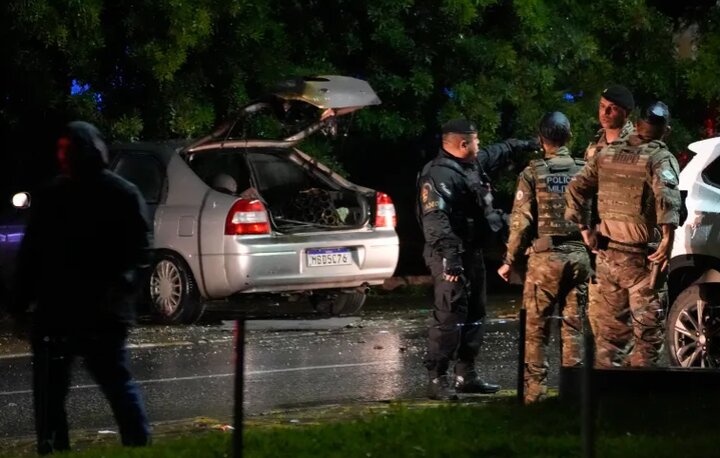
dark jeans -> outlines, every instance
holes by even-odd
[[[426,247],[424,255],[426,263],[431,272],[434,284],[434,306],[429,318],[428,348],[424,363],[432,378],[446,374],[451,360],[457,359],[455,374],[467,376],[474,370],[474,362],[483,340],[483,329],[482,322],[486,315],[486,272],[483,255],[480,249],[470,250],[463,254],[464,275],[456,282],[449,282],[443,279],[442,256]]]
[[[122,444],[128,446],[141,446],[149,444],[151,435],[143,400],[138,387],[132,379],[128,366],[129,361],[126,346],[127,331],[123,329],[109,331],[98,331],[91,334],[79,335],[45,335],[38,333],[32,338],[33,360],[33,388],[38,454],[43,455],[70,449],[65,402],[69,389],[72,362],[76,356],[82,357],[88,370],[100,387],[110,404],[120,431]]]

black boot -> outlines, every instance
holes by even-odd
[[[500,385],[485,382],[479,377],[476,372],[472,371],[473,372],[466,373],[462,375],[456,375],[455,380],[455,389],[457,393],[470,393],[491,394],[495,393],[500,389]]]
[[[430,399],[447,401],[448,400],[457,400],[458,398],[452,385],[450,377],[446,375],[435,377],[431,375],[428,384],[428,396]]]

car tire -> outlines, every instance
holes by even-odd
[[[720,312],[716,308],[720,299],[720,285],[716,284],[692,285],[681,292],[673,303],[669,313],[667,323],[666,342],[669,355],[670,365],[681,367],[720,367]]]
[[[205,307],[200,298],[194,278],[188,266],[180,256],[172,253],[162,253],[158,258],[152,270],[149,283],[150,303],[152,314],[155,320],[164,324],[191,324],[196,322],[203,313]]]
[[[350,291],[352,292],[340,291],[332,293],[318,293],[310,296],[310,300],[314,308],[317,312],[334,316],[347,315],[351,315],[357,313],[363,306],[367,296],[365,292]]]

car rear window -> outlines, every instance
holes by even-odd
[[[318,179],[310,173],[298,163],[290,159],[287,153],[283,154],[282,152],[274,153],[250,152],[248,157],[256,179],[258,188],[260,192],[282,189],[285,192],[295,193],[305,189],[319,186]]]

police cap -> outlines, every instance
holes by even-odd
[[[642,119],[650,124],[658,126],[665,126],[669,124],[670,120],[670,114],[669,109],[666,104],[660,101],[656,101],[649,105],[646,109],[642,114]]]
[[[602,92],[601,96],[607,100],[623,108],[628,111],[632,111],[636,105],[632,94],[629,89],[624,86],[617,84],[608,87]]]
[[[442,127],[442,133],[445,134],[451,133],[464,134],[470,134],[477,133],[477,130],[474,124],[469,121],[465,119],[454,119],[445,123]]]
[[[556,111],[547,113],[541,118],[539,126],[539,132],[542,137],[557,146],[564,146],[571,137],[571,128],[569,119],[561,112]]]

